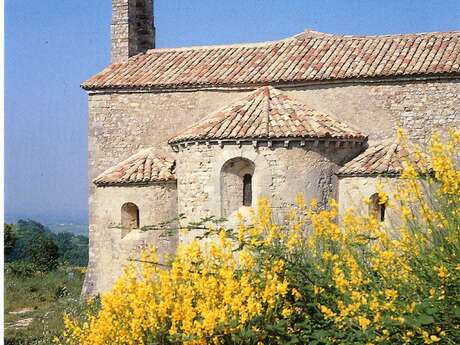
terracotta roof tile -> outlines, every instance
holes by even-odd
[[[98,176],[93,182],[98,186],[113,185],[140,184],[148,184],[173,181],[176,179],[175,174],[175,161],[172,159],[156,155],[152,149],[145,149],[114,166],[108,169]]]
[[[362,153],[346,164],[339,170],[337,174],[342,177],[351,176],[364,176],[375,175],[398,176],[402,172],[404,161],[411,160],[416,166],[423,167],[426,163],[426,157],[423,161],[415,160],[415,155],[416,149],[411,143],[401,144],[396,138],[391,138],[372,145],[369,147]]]
[[[242,99],[212,114],[208,117],[169,140],[171,144],[190,141],[258,139],[275,139],[294,138],[317,139],[333,139],[359,141],[364,141],[367,137],[358,131],[326,114],[316,111],[297,101],[290,98],[284,93],[270,86],[266,86],[257,89]]]
[[[141,54],[134,56],[124,63],[112,65],[82,84],[84,89],[125,88],[146,88],[169,89],[229,86],[255,86],[269,83],[276,84],[331,80],[450,74],[460,73],[460,32],[442,32],[380,36],[351,36],[331,35],[308,31],[293,37],[278,41],[254,44],[166,49],[153,49]]]

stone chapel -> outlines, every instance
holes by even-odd
[[[425,145],[434,129],[442,132],[460,125],[460,32],[444,32],[375,36],[355,36],[324,33],[308,30],[284,39],[261,43],[174,48],[155,48],[153,0],[112,0],[112,62],[108,67],[82,84],[88,95],[89,112],[89,215],[90,261],[83,291],[84,296],[109,290],[126,264],[144,248],[153,243],[162,255],[174,254],[177,243],[190,241],[190,235],[162,237],[159,231],[141,231],[143,227],[165,222],[183,214],[187,222],[211,215],[231,219],[237,211],[254,205],[259,197],[269,198],[275,217],[281,221],[297,195],[302,193],[307,201],[314,198],[324,205],[329,198],[337,198],[341,210],[351,207],[374,213],[383,223],[392,217],[384,206],[374,202],[377,181],[382,181],[390,191],[401,170],[401,160],[411,155],[394,139],[395,127],[402,126],[411,141]],[[363,197],[371,199],[371,206],[363,205]]]

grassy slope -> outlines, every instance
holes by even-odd
[[[64,311],[75,313],[81,308],[79,298],[84,275],[81,269],[75,268],[61,268],[55,271],[47,273],[38,273],[30,277],[19,277],[5,271],[5,344],[9,345],[28,344],[50,344],[54,335],[62,332],[63,327],[62,316]],[[15,329],[7,326],[15,323],[20,319],[34,318],[32,322],[28,327]],[[25,309],[33,309],[28,312],[14,315],[9,313]]]

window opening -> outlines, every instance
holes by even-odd
[[[252,179],[254,175],[255,167],[253,162],[242,157],[236,157],[229,160],[222,166],[220,178],[221,208],[221,215],[226,218],[243,206],[251,206],[253,199],[252,194],[253,192]]]
[[[381,204],[379,201],[379,196],[377,192],[370,197],[369,214],[369,216],[373,216],[381,222],[385,222],[386,203]]]
[[[243,206],[251,206],[252,204],[252,175],[250,174],[245,174],[243,178]]]
[[[122,234],[123,236],[133,229],[138,229],[140,225],[139,218],[139,208],[134,203],[128,202],[123,205],[121,209],[121,218]]]

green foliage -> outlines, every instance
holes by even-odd
[[[80,235],[75,235],[71,233],[67,232],[62,232],[55,235],[55,239],[56,243],[59,248],[59,256],[61,261],[66,262],[71,265],[80,266],[86,266],[88,262],[88,237]]]
[[[35,265],[30,262],[22,260],[18,260],[7,264],[5,267],[6,271],[7,272],[11,274],[16,276],[29,277],[33,275],[35,273],[36,269]]]
[[[18,275],[11,268],[18,265],[30,265],[30,263],[18,261],[6,264],[5,277],[5,332],[4,343],[11,345],[51,345],[53,337],[61,333],[63,328],[63,312],[77,316],[83,314],[85,307],[80,301],[80,293],[85,271],[80,268],[66,267],[60,267],[56,270],[49,272],[33,272],[27,275]],[[20,319],[32,318],[33,320],[29,326],[25,328],[13,327]],[[18,314],[16,313],[22,310],[27,312]]]
[[[4,238],[5,242],[5,340],[5,344],[16,345],[51,345],[53,337],[61,332],[63,325],[63,311],[67,312],[77,317],[84,309],[79,300],[84,270],[72,266],[84,267],[88,263],[88,238],[80,235],[76,236],[71,233],[54,233],[48,228],[33,220],[19,220],[15,225],[5,224]],[[13,326],[19,321],[24,319],[33,319],[32,323],[24,328]]]
[[[15,244],[6,257],[5,260],[7,262],[18,260],[29,260],[28,253],[28,248],[30,243],[34,242],[37,236],[46,232],[46,228],[41,224],[37,222],[30,220],[29,221],[19,220],[14,226],[16,238]]]
[[[11,252],[15,245],[16,241],[16,235],[12,224],[4,224],[4,251],[5,255],[7,255]]]
[[[59,253],[59,249],[56,243],[52,237],[44,234],[41,234],[35,237],[35,241],[29,243],[28,248],[28,255],[35,266],[37,270],[44,271],[50,271],[56,268],[58,263]]]
[[[338,204],[332,199],[327,208],[320,208],[314,199],[308,207],[302,197],[298,198],[296,207],[289,210],[286,223],[274,222],[267,200],[259,200],[259,208],[247,219],[243,219],[235,231],[224,230],[212,216],[202,221],[215,224],[194,223],[185,228],[204,230],[198,239],[209,238],[204,244],[195,241],[180,249],[169,270],[159,271],[155,255],[142,259],[143,267],[130,266],[111,292],[103,295],[100,309],[83,320],[66,318],[66,331],[61,339],[63,344],[87,345],[124,344],[287,344],[384,344],[460,344],[460,172],[455,162],[460,162],[458,155],[453,156],[460,146],[460,133],[454,133],[446,146],[441,145],[439,137],[433,136],[431,164],[421,164],[415,168],[407,161],[390,204],[398,221],[391,225],[379,221],[375,216],[361,216],[349,209],[339,216]],[[378,188],[379,204],[386,204],[389,198],[379,183]],[[423,166],[433,166],[429,174],[422,170]]]
[[[19,260],[31,262],[36,265],[36,270],[48,270],[56,268],[58,263],[65,263],[76,266],[86,266],[88,262],[88,238],[81,235],[76,235],[66,232],[56,234],[46,227],[36,221],[30,220],[19,220],[15,226],[5,225],[5,243],[9,244],[8,251],[5,245],[6,262],[11,262]],[[6,229],[8,226],[8,237],[12,239],[6,242]]]

